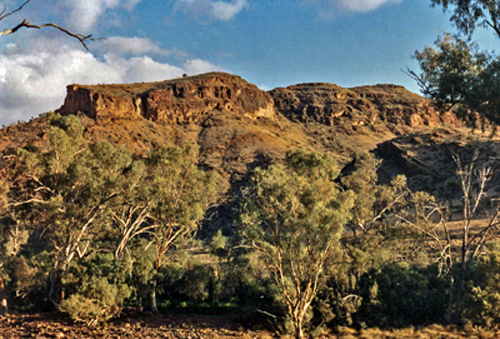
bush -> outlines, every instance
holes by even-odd
[[[59,305],[60,311],[68,313],[72,319],[90,324],[95,324],[106,321],[116,316],[118,316],[126,299],[132,295],[133,289],[126,283],[131,271],[131,266],[127,259],[116,259],[109,253],[95,255],[88,259],[73,263],[67,278],[63,281],[66,286],[66,291],[71,295],[66,299],[62,300]]]
[[[489,327],[491,327],[500,322],[500,250],[496,249],[492,249],[485,255],[480,258],[471,269],[472,277],[468,292],[465,298],[466,306],[464,313],[465,320],[473,324]]]
[[[445,280],[439,277],[438,269],[433,265],[422,268],[411,266],[405,262],[395,262],[387,265],[377,272],[372,272],[366,275],[362,282],[363,302],[358,315],[358,321],[369,326],[386,327],[401,327],[425,325],[445,320],[447,300],[447,286]]]
[[[131,290],[125,284],[113,284],[109,283],[108,279],[104,277],[93,277],[87,282],[83,283],[78,293],[72,295],[67,299],[63,300],[60,304],[60,310],[69,314],[71,318],[77,321],[82,321],[88,324],[96,324],[100,322],[106,321],[116,316],[120,313],[124,300],[131,294]]]

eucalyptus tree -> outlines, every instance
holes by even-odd
[[[155,273],[152,279],[151,294],[151,310],[157,313],[156,291],[158,278],[161,270],[175,254],[175,252],[185,246],[194,235],[209,206],[213,203],[217,193],[217,176],[212,172],[208,172],[198,168],[198,148],[192,144],[188,144],[181,147],[169,144],[161,148],[152,150],[145,159],[148,175],[149,196],[153,198],[149,212],[152,225],[152,244],[155,248],[154,269]]]
[[[496,35],[500,38],[500,1],[492,0],[431,0],[432,6],[441,6],[445,11],[451,8],[453,13],[451,20],[459,31],[469,36],[473,34],[477,27],[484,27],[493,29]]]
[[[244,242],[241,246],[249,246],[258,252],[268,271],[279,287],[281,298],[286,306],[288,316],[291,320],[296,338],[303,338],[303,323],[311,304],[317,293],[325,262],[338,245],[340,235],[345,225],[350,219],[350,210],[353,204],[353,194],[349,191],[343,191],[334,180],[339,173],[332,157],[327,154],[309,153],[300,150],[288,152],[284,163],[271,166],[266,169],[256,169],[249,188],[245,191],[239,215],[240,234]]]
[[[365,235],[371,232],[383,220],[384,216],[405,202],[405,197],[408,192],[406,184],[406,178],[403,176],[396,176],[390,185],[379,184],[377,171],[382,161],[378,159],[371,153],[365,153],[356,159],[356,165],[354,171],[341,179],[342,185],[347,189],[352,190],[355,194],[355,198],[352,213],[352,219],[349,225],[355,237],[359,231]]]
[[[60,117],[56,116],[54,126],[48,130],[49,150],[31,152],[21,149],[18,155],[24,165],[18,169],[23,172],[24,180],[21,190],[15,191],[10,203],[10,207],[17,210],[20,216],[27,220],[32,236],[36,236],[43,245],[43,253],[48,253],[51,263],[49,275],[50,281],[49,299],[57,306],[64,296],[63,280],[72,262],[77,258],[84,258],[94,251],[99,250],[97,243],[100,237],[104,235],[103,221],[104,212],[111,201],[121,194],[120,184],[123,172],[131,163],[131,153],[115,147],[104,141],[88,144],[83,138],[84,127],[76,116]]]
[[[458,30],[458,37],[447,34],[437,39],[434,47],[429,47],[415,53],[420,66],[421,72],[408,71],[409,75],[417,81],[424,95],[436,101],[443,110],[454,108],[460,117],[472,124],[478,123],[478,116],[484,126],[485,118],[495,123],[500,122],[500,87],[498,80],[500,76],[500,61],[497,55],[481,51],[477,45],[471,41],[474,33],[479,26],[492,29],[496,36],[500,39],[500,1],[492,0],[431,0],[432,6],[441,6],[446,12],[449,8],[452,12],[451,20]],[[465,39],[459,35],[465,35]]]

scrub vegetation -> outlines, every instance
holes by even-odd
[[[31,145],[18,149],[6,148],[3,153],[1,196],[2,205],[0,286],[3,313],[56,311],[89,325],[99,325],[124,316],[131,310],[148,310],[154,314],[176,311],[217,313],[229,309],[247,323],[301,338],[308,334],[318,334],[350,328],[401,328],[434,324],[452,324],[492,328],[497,322],[499,307],[497,276],[500,268],[496,207],[485,203],[484,189],[491,176],[487,168],[474,168],[475,161],[464,167],[456,158],[457,184],[462,190],[462,222],[452,221],[448,206],[427,193],[410,191],[403,176],[397,176],[387,185],[379,183],[377,173],[380,163],[371,152],[359,156],[350,170],[343,173],[328,153],[289,150],[282,162],[255,169],[236,206],[238,210],[232,227],[200,237],[197,233],[217,199],[217,174],[198,166],[197,148],[191,144],[180,146],[169,144],[141,156],[105,141],[89,142],[82,137],[84,129],[78,117],[48,114],[48,148],[43,150]]]

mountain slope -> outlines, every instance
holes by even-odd
[[[266,166],[282,159],[288,149],[300,147],[309,150],[331,152],[342,166],[352,161],[357,154],[371,150],[384,160],[380,172],[383,179],[387,181],[397,173],[407,174],[413,189],[443,187],[454,172],[453,153],[470,154],[472,149],[479,148],[492,159],[500,155],[497,143],[482,136],[467,136],[468,131],[462,129],[452,113],[440,114],[432,107],[431,102],[399,86],[389,85],[366,86],[348,89],[331,84],[321,83],[300,84],[265,92],[237,76],[224,73],[209,73],[202,75],[160,82],[123,85],[68,86],[68,96],[58,113],[79,115],[86,129],[85,138],[90,141],[106,140],[123,145],[140,154],[169,142],[181,143],[192,142],[199,145],[201,166],[219,172],[221,179],[221,196],[218,215],[212,222],[219,227],[229,224],[232,217],[235,199],[240,193],[241,186],[246,184],[250,171],[257,166]],[[23,146],[27,143],[43,148],[46,142],[47,115],[42,115],[28,122],[10,126],[0,130],[0,149]]]

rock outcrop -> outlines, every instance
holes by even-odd
[[[272,119],[276,118],[273,101],[270,95],[239,77],[224,73],[215,72],[192,77],[188,77],[160,82],[117,85],[95,85],[91,86],[77,85],[71,85],[67,87],[67,94],[64,104],[58,111],[63,114],[75,114],[79,112],[97,121],[102,121],[118,119],[136,119],[141,117],[159,123],[199,124],[212,112],[229,112],[257,118],[262,117]]]
[[[404,87],[395,85],[381,85],[357,87],[348,89],[327,83],[307,83],[282,88],[278,88],[270,92],[275,102],[275,108],[290,119],[299,122],[315,121],[328,126],[342,125],[346,124],[355,126],[366,125],[372,125],[378,123],[391,123],[397,125],[404,125],[414,128],[425,126],[431,127],[445,124],[454,125],[458,123],[456,117],[452,113],[439,114],[432,106],[430,101],[405,89]]]

